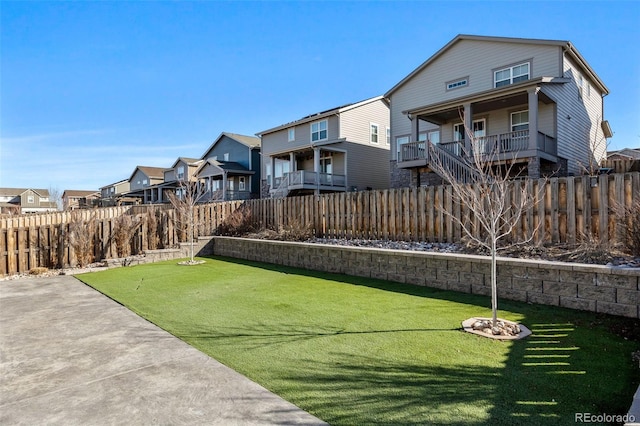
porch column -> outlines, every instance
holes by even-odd
[[[222,201],[226,201],[227,199],[227,172],[223,170],[222,189],[222,195],[223,193]]]
[[[534,87],[536,88],[528,89],[528,103],[529,125],[529,139],[528,150],[537,150],[538,124],[538,93],[540,89],[539,87]]]
[[[289,155],[290,166],[290,170],[291,172],[296,171],[295,154],[296,153],[291,152]]]
[[[276,161],[275,160],[275,156],[271,156],[270,158],[271,166],[271,182],[270,189],[275,189],[275,165]]]
[[[418,141],[419,133],[419,119],[418,117],[414,115],[408,114],[408,116],[411,121],[411,137],[410,142],[414,142]]]
[[[471,156],[472,150],[471,142],[473,134],[473,114],[472,107],[471,103],[467,103],[463,105],[464,110],[463,115],[464,134],[464,140],[465,146],[464,148],[465,152],[470,154]]]
[[[315,195],[319,195],[320,193],[319,186],[320,188],[320,148],[316,147],[313,148],[314,152],[314,162],[315,182],[316,186]]]

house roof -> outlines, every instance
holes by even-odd
[[[124,179],[119,181],[118,181],[114,183],[100,187],[100,190],[114,186],[116,186],[130,181],[128,179]]]
[[[28,191],[32,191],[42,197],[49,197],[49,190],[45,189],[27,188],[0,188],[0,196],[18,196]]]
[[[255,172],[248,169],[239,163],[235,162],[214,160],[212,159],[208,159],[196,170],[194,174],[197,175],[203,170],[208,167],[212,167],[215,171],[216,170],[220,172],[215,174],[223,174],[224,172],[234,174],[242,174],[240,175],[254,174]]]
[[[211,151],[216,144],[225,136],[235,141],[252,149],[256,148],[260,148],[261,144],[261,139],[257,137],[253,136],[242,135],[228,132],[222,132],[207,149],[201,157],[203,160],[207,153]]]
[[[184,157],[178,157],[174,163],[173,164],[171,168],[172,169],[175,168],[177,164],[181,161],[185,162],[188,166],[198,166],[202,160],[200,159]],[[165,169],[165,171],[170,170],[170,169]]]
[[[260,136],[282,130],[291,127],[309,122],[318,120],[332,115],[339,114],[346,111],[380,100],[387,102],[387,99],[383,96],[377,96],[358,102],[348,104],[306,116],[300,119],[266,130],[260,132],[255,134]]]
[[[384,96],[388,98],[394,92],[450,49],[454,45],[463,40],[488,41],[495,42],[528,44],[557,46],[562,47],[565,52],[576,61],[582,69],[606,96],[609,92],[609,90],[570,41],[523,38],[504,37],[471,35],[459,34],[453,39],[424,62],[403,79],[386,92]]]
[[[83,190],[65,190],[63,193],[63,198],[66,197],[85,197],[95,195],[95,196],[99,196],[99,191]]]
[[[137,166],[131,175],[128,180],[131,181],[138,170],[142,171],[148,178],[164,179],[164,172],[166,168],[155,167],[143,166]]]
[[[613,151],[609,151],[607,154],[608,157],[615,155],[624,156],[624,157],[628,157],[629,159],[640,160],[640,148],[624,148],[624,149]]]

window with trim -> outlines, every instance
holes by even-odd
[[[238,184],[239,191],[245,191],[245,178],[244,176],[240,176],[239,179],[239,186]]]
[[[143,185],[147,185],[148,184],[148,180],[147,179],[143,179],[142,182]]]
[[[428,140],[432,143],[436,144],[440,143],[440,131],[438,130],[428,131]]]
[[[473,131],[474,137],[481,137],[486,135],[486,123],[485,119],[479,119],[473,121]],[[454,141],[464,141],[466,138],[466,133],[465,128],[463,123],[454,124]]]
[[[184,166],[179,166],[177,170],[177,179],[180,180],[184,178]]]
[[[370,123],[370,141],[371,143],[378,144],[378,125],[374,123]]]
[[[288,131],[288,141],[291,142],[295,140],[295,129],[293,128],[289,128]]]
[[[311,141],[314,142],[328,139],[327,128],[327,120],[321,120],[323,121],[316,122],[311,124]]]
[[[464,78],[460,79],[449,82],[446,83],[446,91],[451,90],[463,87],[466,87],[468,84],[468,78]]]
[[[529,62],[525,62],[520,64],[494,71],[494,87],[500,87],[516,83],[530,79],[530,66]]]
[[[391,137],[391,132],[389,127],[386,127],[386,144],[389,145],[390,145]]]
[[[229,153],[224,153],[223,158],[225,159],[222,161],[229,161]]]
[[[33,195],[29,195],[27,198],[27,203],[32,204],[34,204],[35,203],[35,199]]]
[[[266,168],[266,177],[267,183],[270,187],[271,185],[271,181],[272,175],[271,168],[271,164],[267,164],[265,170]]]
[[[529,130],[529,114],[528,110],[519,111],[511,113],[511,131],[513,132],[525,130]]]

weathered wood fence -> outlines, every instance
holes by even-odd
[[[210,203],[196,206],[196,235],[212,235],[232,214],[241,212],[258,226],[271,228],[308,227],[318,237],[380,239],[415,241],[456,242],[464,235],[456,220],[473,221],[474,217],[466,206],[456,203],[448,186],[439,186],[326,194],[325,195]],[[137,220],[138,226],[131,232],[130,253],[136,254],[151,248],[169,248],[186,239],[185,225],[177,220],[175,211],[168,206],[125,206],[70,212],[60,212],[0,219],[0,275],[24,272],[36,267],[65,267],[76,263],[75,254],[69,243],[69,227],[75,219],[95,220],[93,256],[98,260],[119,257],[113,237],[122,215],[129,215]],[[620,207],[630,206],[640,198],[640,172],[624,174],[516,181],[512,197],[518,197],[517,185],[527,185],[528,192],[540,197],[536,206],[525,212],[511,237],[517,241],[532,235],[535,242],[576,244],[583,240],[596,238],[605,243],[622,242],[625,224],[640,217],[620,217]],[[155,235],[151,235],[149,223],[145,218],[149,209],[154,209],[157,220]]]

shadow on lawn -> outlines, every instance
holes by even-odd
[[[575,424],[575,413],[608,414],[625,414],[630,404],[639,375],[630,358],[632,343],[625,343],[611,337],[611,326],[625,323],[624,319],[552,307],[500,300],[500,309],[521,314],[520,322],[532,329],[533,335],[526,339],[514,342],[493,342],[499,345],[511,345],[502,368],[490,368],[476,364],[427,366],[412,361],[387,359],[384,354],[336,354],[337,362],[325,365],[317,360],[301,360],[304,367],[290,370],[284,380],[295,382],[300,388],[296,390],[296,403],[308,411],[326,411],[327,406],[339,404],[341,408],[334,417],[323,419],[333,424],[352,424],[366,412],[370,423],[399,424],[477,424],[508,425]],[[283,324],[276,329],[259,325],[195,333],[194,338],[214,338],[230,344],[242,338],[251,347],[347,335],[412,332],[458,332],[460,329],[439,329],[348,331],[326,327],[322,329]],[[374,279],[327,273],[236,259],[215,257],[221,260],[281,272],[326,279],[388,291],[473,305],[486,310],[491,298]],[[484,338],[469,335],[468,345]],[[337,401],[331,398],[338,393],[350,395]]]

